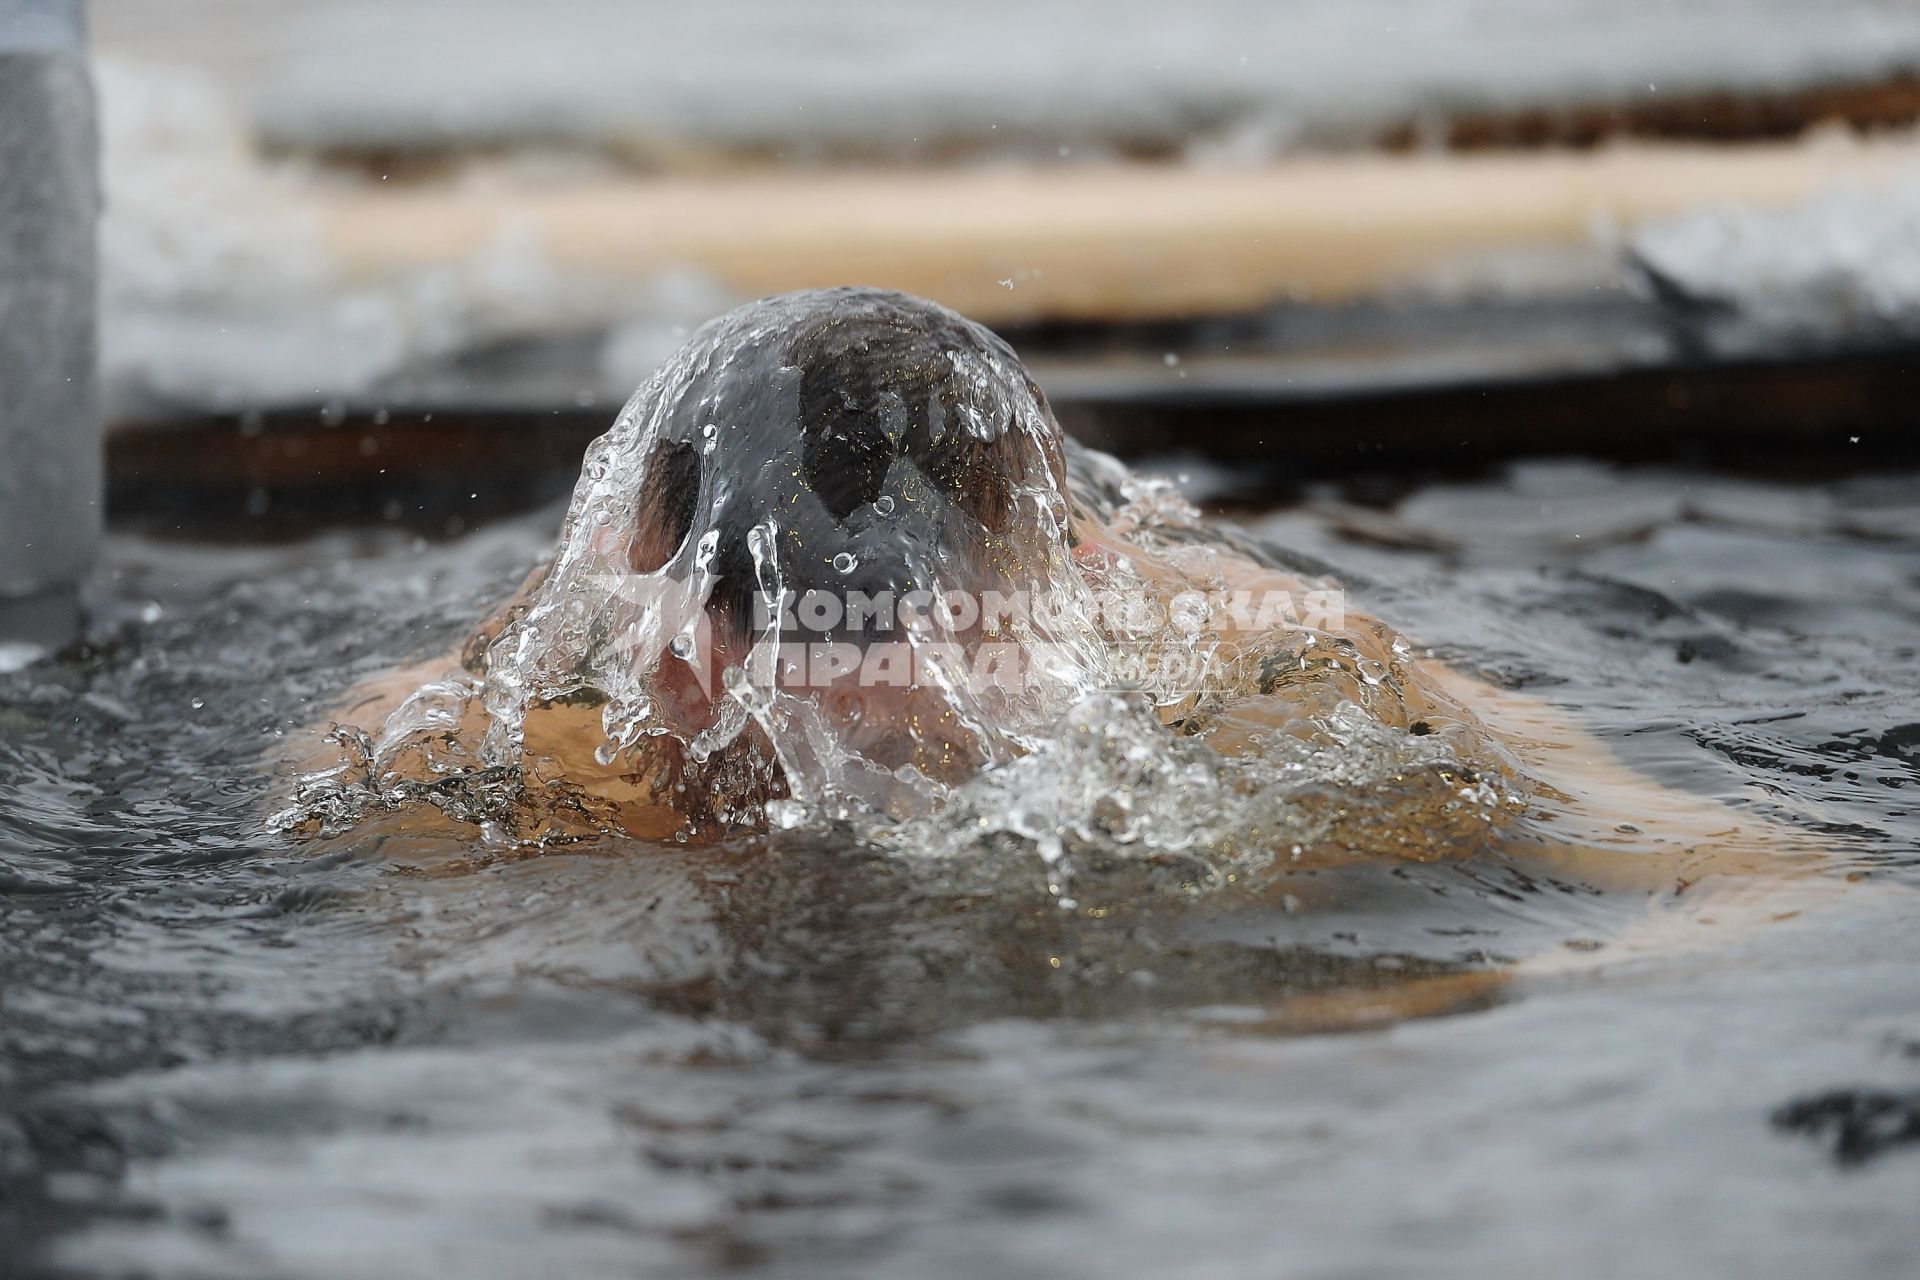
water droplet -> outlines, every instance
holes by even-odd
[[[873,509],[882,516],[890,515],[894,509],[894,500],[891,496],[883,495],[873,501]]]
[[[674,657],[684,660],[691,658],[695,650],[695,642],[691,633],[683,632],[674,637],[668,647],[670,652]]]
[[[775,799],[766,805],[766,814],[770,825],[778,829],[789,830],[799,827],[805,822],[807,815],[806,807],[799,802],[789,799]]]
[[[843,552],[833,556],[832,565],[836,572],[843,574],[851,573],[857,566],[858,561],[851,553]]]
[[[203,709],[206,705],[204,699],[199,697],[193,697],[190,703],[192,709],[197,710]]]

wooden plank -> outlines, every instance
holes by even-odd
[[[642,285],[668,270],[692,267],[743,296],[853,281],[895,287],[936,298],[987,322],[1178,317],[1253,310],[1283,298],[1345,299],[1372,294],[1446,265],[1507,249],[1575,248],[1593,243],[1597,232],[1719,201],[1775,208],[1845,186],[1881,187],[1920,175],[1920,141],[1888,139],[1868,143],[1764,144],[1731,148],[1632,145],[1590,151],[1319,157],[1243,172],[1147,166],[1050,170],[977,169],[930,172],[803,172],[698,178],[605,177],[535,190],[503,185],[345,186],[331,189],[320,207],[327,240],[349,277],[372,281],[516,246],[585,279]]]
[[[1909,72],[1878,78],[1831,83],[1815,83],[1790,89],[1731,87],[1644,95],[1625,100],[1572,102],[1501,111],[1439,112],[1436,119],[1406,122],[1385,132],[1378,141],[1387,148],[1438,145],[1461,149],[1596,145],[1629,138],[1703,142],[1734,142],[1796,138],[1821,125],[1843,125],[1858,131],[1908,128],[1920,119],[1920,76]]]

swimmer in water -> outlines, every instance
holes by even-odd
[[[772,807],[799,802],[829,816],[927,814],[978,770],[1021,757],[1089,697],[1125,688],[1166,727],[1229,759],[1316,745],[1341,716],[1364,720],[1389,761],[1371,783],[1390,804],[1328,804],[1328,819],[1287,857],[1307,867],[1379,855],[1425,860],[1516,850],[1599,883],[1669,883],[1776,862],[1784,829],[1642,780],[1557,710],[1422,657],[1383,623],[1322,605],[1335,586],[1207,525],[1170,494],[1133,484],[1120,465],[1065,441],[1041,390],[1003,340],[946,308],[898,293],[848,288],[783,295],[745,306],[707,325],[643,387],[588,454],[557,551],[451,655],[392,674],[354,691],[336,713],[348,758],[309,777],[307,802],[352,776],[362,793],[505,831],[522,843],[606,831],[698,843],[766,824]],[[1151,605],[1153,644],[1115,619],[1114,599]],[[1124,664],[1142,653],[1198,658],[1177,676]],[[501,782],[498,804],[475,781]]]
[[[518,765],[531,781],[633,834],[704,838],[763,821],[766,802],[786,795],[781,746],[742,706],[739,677],[772,625],[795,629],[794,607],[828,601],[831,617],[805,606],[804,644],[856,669],[772,674],[773,714],[810,711],[813,722],[793,729],[876,777],[909,769],[937,788],[1016,751],[1025,724],[1003,698],[964,699],[911,659],[928,651],[924,634],[909,642],[899,616],[937,593],[1013,596],[1052,589],[1080,540],[1069,504],[1064,443],[1043,395],[1002,340],[948,310],[901,294],[841,288],[767,299],[708,324],[630,403],[613,430],[591,447],[557,553],[467,639],[450,681],[422,680],[447,664],[438,659],[363,689],[339,712],[342,721],[383,730],[367,749],[384,774],[425,778],[472,766],[480,739],[491,738],[491,763]],[[944,640],[977,647],[981,628],[945,628]],[[908,666],[873,676],[896,645]],[[805,707],[781,694],[805,687]]]

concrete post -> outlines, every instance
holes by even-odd
[[[101,439],[95,388],[96,232],[99,198],[96,127],[81,0],[0,0],[0,642],[56,646],[72,636],[78,622],[76,591],[96,552],[102,521]]]

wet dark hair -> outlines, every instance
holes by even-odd
[[[804,439],[805,477],[828,508],[843,518],[857,505],[874,501],[894,459],[910,461],[944,493],[991,531],[1004,528],[1013,487],[1033,480],[1031,455],[1016,445],[1017,427],[1011,420],[991,424],[996,434],[985,440],[959,423],[975,393],[949,355],[971,345],[987,332],[946,310],[897,294],[883,294],[849,316],[828,316],[795,334],[787,358],[802,370],[799,428]],[[1044,395],[997,336],[986,335],[1021,372],[1025,393],[1051,418]]]
[[[937,585],[1012,583],[1044,556],[1071,541],[1064,441],[1045,397],[1009,346],[990,331],[939,305],[904,294],[867,288],[838,288],[777,296],[741,307],[703,327],[640,392],[615,427],[592,447],[559,557],[582,545],[575,521],[626,530],[625,565],[635,573],[691,574],[697,559],[716,579],[709,601],[743,638],[771,557],[782,589],[900,594]],[[527,610],[559,560],[539,570],[472,637],[465,652],[469,669],[482,670],[493,638]]]
[[[695,337],[696,367],[666,410],[640,476],[640,520],[630,559],[635,571],[651,572],[683,552],[704,507],[718,537],[712,567],[721,580],[715,594],[737,620],[745,618],[759,581],[747,534],[768,518],[780,525],[783,586],[903,591],[928,585],[934,564],[966,574],[1009,552],[1018,490],[1037,486],[1065,492],[1065,462],[1059,429],[1043,394],[1004,340],[946,308],[905,294],[850,287],[783,296],[740,309]],[[860,568],[830,575],[825,567],[844,554]]]

